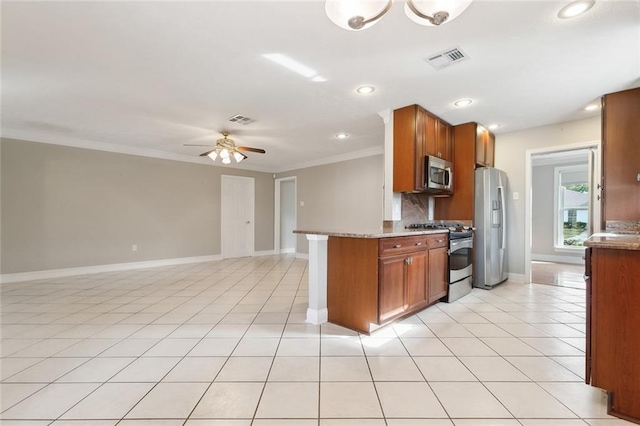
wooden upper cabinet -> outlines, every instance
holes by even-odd
[[[426,133],[426,111],[417,105],[412,105],[394,111],[393,183],[393,192],[415,192],[424,190],[423,174],[424,166],[424,148]]]
[[[452,161],[451,150],[452,152],[451,145],[452,141],[451,132],[451,126],[439,118],[427,112],[427,120],[426,141],[425,154],[428,155],[437,157],[448,161]]]
[[[603,97],[602,121],[603,143],[603,174],[604,200],[603,221],[640,221],[640,88],[609,94]]]
[[[452,161],[452,129],[450,125],[418,105],[411,105],[394,111],[394,151],[393,171],[394,179],[393,192],[420,192],[424,190],[424,156],[429,155],[439,157],[448,161]]]
[[[476,124],[476,138],[475,143],[476,165],[480,167],[494,167],[495,149],[495,137],[489,130],[478,124]]]

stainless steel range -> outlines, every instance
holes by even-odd
[[[405,227],[409,229],[436,229],[449,230],[449,255],[448,294],[443,300],[450,303],[471,292],[472,286],[473,258],[473,230],[470,228],[459,223],[439,222],[431,222],[429,223],[414,223]]]

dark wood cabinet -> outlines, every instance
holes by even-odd
[[[380,258],[379,263],[380,272],[379,285],[379,313],[378,317],[380,322],[384,322],[404,314],[406,310],[405,298],[406,282],[406,275],[408,267],[407,262],[408,257],[404,255],[392,256]]]
[[[475,123],[476,125],[475,152],[475,162],[478,167],[494,167],[495,149],[495,136],[490,131],[479,124]]]
[[[640,221],[640,88],[605,95],[603,99],[602,119],[603,147],[603,180],[604,192],[603,221],[634,221]]]
[[[446,246],[439,248],[434,248],[429,250],[429,267],[428,265],[429,277],[428,281],[429,283],[429,297],[428,302],[433,303],[447,295],[447,290],[448,281],[447,277],[448,265],[448,255]]]
[[[485,166],[494,164],[495,138],[493,134],[477,123],[466,123],[453,127],[453,177],[453,195],[449,197],[437,198],[435,202],[434,218],[438,220],[474,220],[474,212],[475,170],[477,165]]]
[[[430,155],[452,161],[452,127],[447,123],[418,105],[411,105],[394,111],[394,162],[393,171],[394,177],[393,192],[420,192],[424,190],[424,155]]]
[[[586,383],[608,391],[608,413],[623,418],[640,423],[640,344],[640,308],[640,251],[591,247],[586,252],[587,299]]]
[[[371,332],[371,324],[382,325],[396,319],[416,312],[446,295],[448,259],[447,255],[448,237],[445,233],[375,239],[367,238],[329,237],[328,245],[327,299],[329,321],[364,333]]]

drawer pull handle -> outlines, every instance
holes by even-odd
[[[440,243],[445,241],[442,239],[440,239],[436,241],[436,242]]]
[[[423,245],[422,244],[422,242],[418,242],[414,245],[419,246]]]
[[[399,244],[397,244],[392,247],[394,248],[399,248],[403,247]]]

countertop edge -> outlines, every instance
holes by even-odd
[[[411,236],[419,235],[436,234],[448,233],[449,231],[445,229],[429,230],[404,230],[394,229],[384,230],[355,232],[332,231],[322,230],[324,231],[317,230],[313,231],[307,230],[294,230],[293,232],[297,234],[320,235],[324,235],[332,237],[339,237],[371,239]]]
[[[592,248],[618,249],[623,250],[631,250],[640,251],[640,235],[632,234],[621,234],[601,233],[599,234],[595,234],[590,237],[584,242],[584,246]]]

